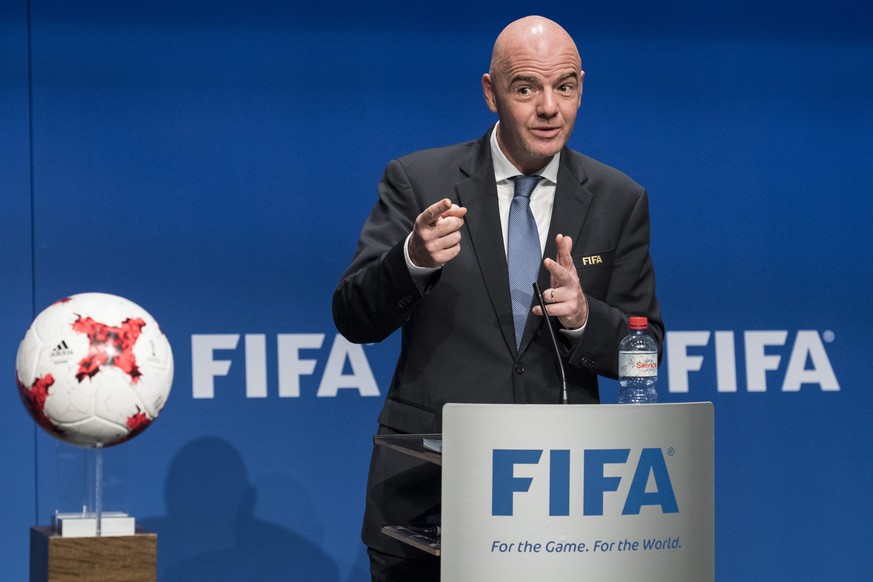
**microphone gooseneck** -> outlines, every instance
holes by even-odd
[[[552,344],[555,359],[562,383],[561,390],[561,404],[568,404],[567,385],[565,371],[554,329],[548,316],[543,295],[537,282],[533,282],[533,286],[535,295],[542,310],[546,325],[548,329]]]

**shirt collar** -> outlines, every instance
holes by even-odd
[[[499,120],[492,130],[490,138],[491,153],[496,182],[507,180],[519,175],[520,171],[510,162],[500,148],[497,139],[497,129],[499,125]],[[557,177],[560,160],[560,152],[558,152],[547,165],[536,174],[555,184],[557,183]]]

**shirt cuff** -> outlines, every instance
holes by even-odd
[[[404,255],[406,264],[412,278],[419,287],[420,291],[426,288],[429,281],[430,276],[439,271],[441,267],[421,267],[414,264],[409,255],[409,245],[412,234],[411,232],[407,237],[404,244]]]
[[[584,325],[579,328],[575,329],[567,329],[561,328],[559,331],[567,337],[572,340],[577,340],[582,337],[587,326],[587,320]]]

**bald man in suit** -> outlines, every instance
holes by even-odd
[[[337,329],[351,342],[379,342],[400,328],[403,345],[379,421],[379,433],[441,433],[442,407],[447,402],[498,403],[558,403],[561,384],[542,310],[532,302],[532,291],[511,291],[507,255],[509,215],[517,176],[539,176],[529,202],[539,239],[540,268],[537,278],[546,300],[547,316],[555,319],[571,404],[599,403],[597,376],[617,377],[618,342],[626,335],[629,315],[647,316],[650,332],[660,347],[664,332],[649,249],[649,217],[647,192],[623,173],[566,147],[581,102],[583,74],[576,44],[562,26],[536,15],[512,22],[495,41],[490,69],[482,78],[484,98],[499,120],[483,137],[466,143],[414,153],[389,163],[378,189],[379,198],[363,228],[355,256],[335,291],[332,308]],[[440,485],[439,468],[418,462],[381,447],[374,447],[368,484],[367,506],[362,537],[369,549],[373,580],[439,580],[439,561],[380,534],[380,524],[409,524],[439,513]],[[514,325],[513,301],[526,309],[527,320]]]

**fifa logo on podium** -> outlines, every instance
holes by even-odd
[[[625,488],[620,486],[632,469],[633,473],[623,501],[621,515],[639,515],[643,506],[658,506],[662,513],[679,513],[679,508],[663,451],[659,448],[642,448],[635,466],[628,465],[631,449],[587,449],[583,451],[582,499],[584,516],[604,516],[604,498],[607,494],[621,495]],[[522,494],[528,493],[535,478],[548,480],[548,516],[569,516],[571,497],[571,450],[553,449],[548,451],[548,471],[540,470],[535,477],[514,476],[516,465],[538,465],[543,457],[544,449],[493,449],[492,454],[492,516],[513,516],[515,500],[523,504]],[[620,465],[620,469],[606,470],[606,465]],[[625,475],[608,476],[607,472],[612,473],[619,472]]]

